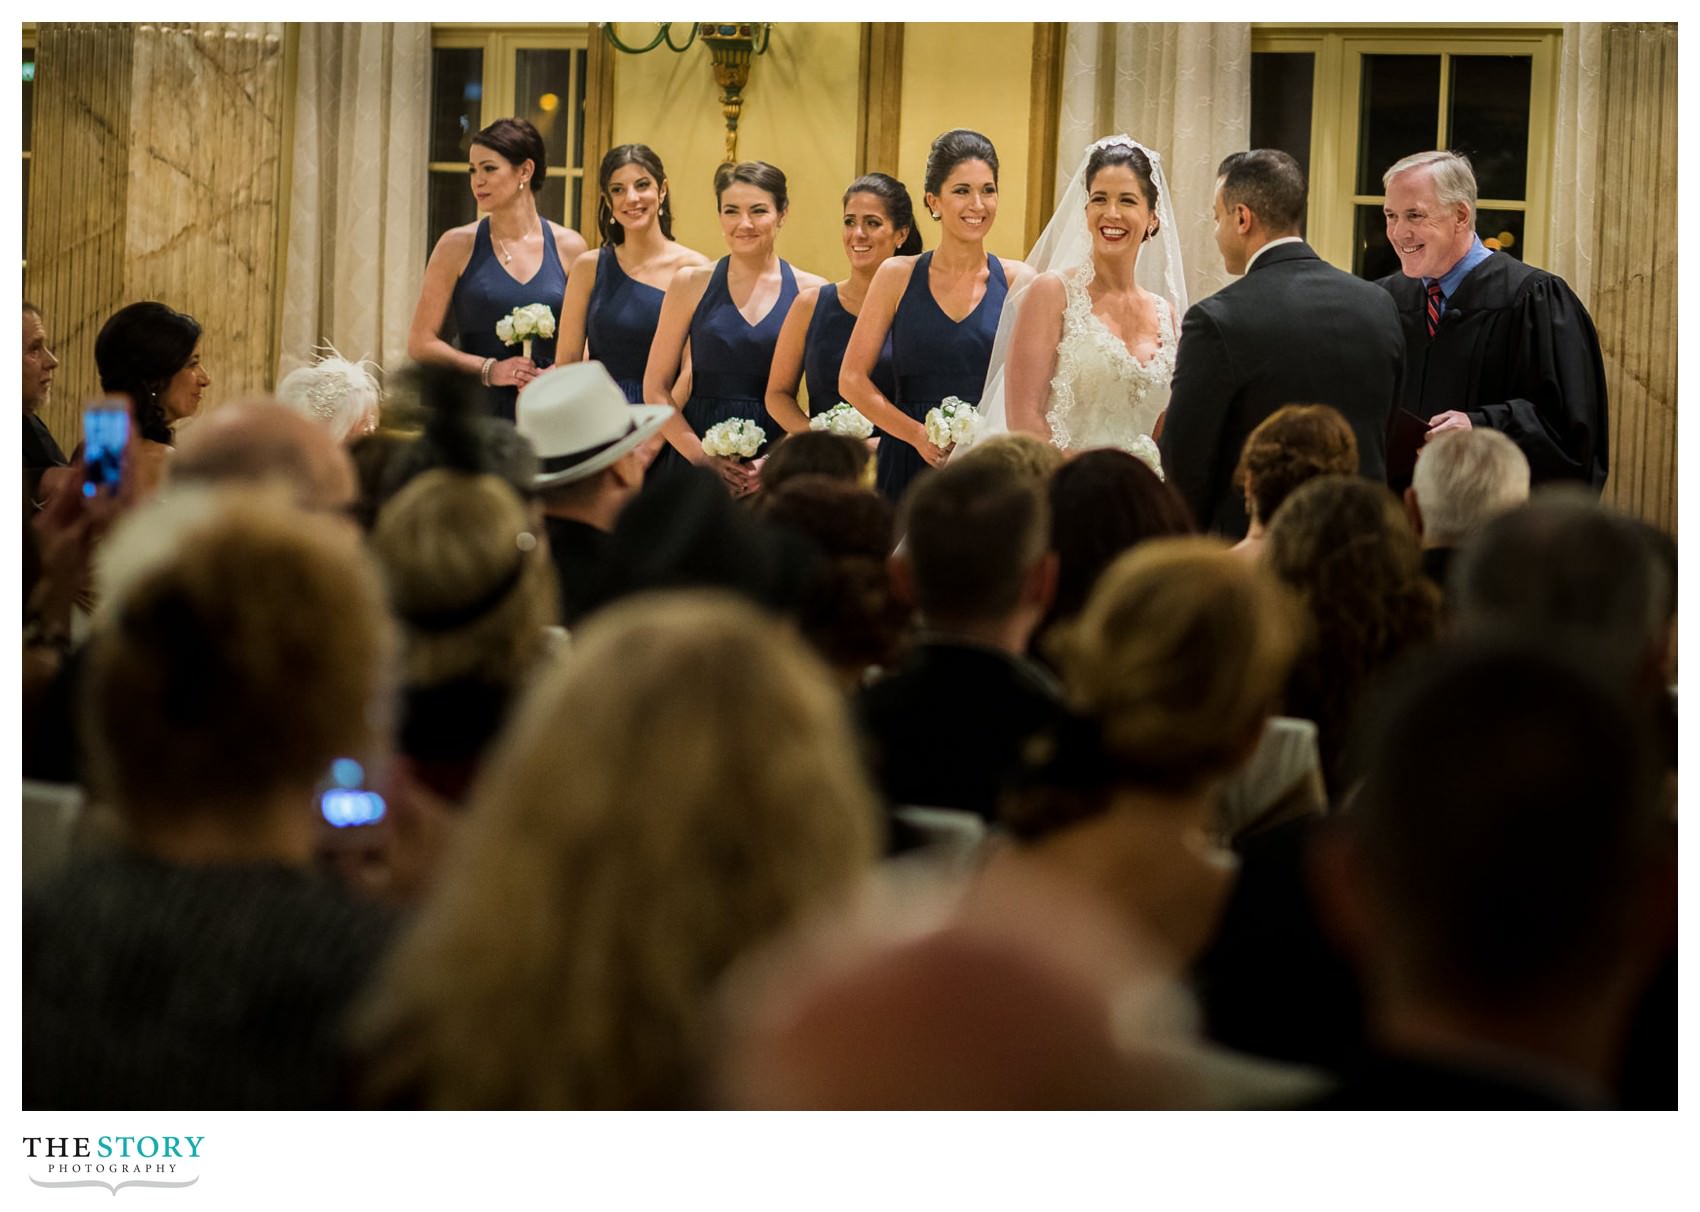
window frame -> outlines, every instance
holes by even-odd
[[[1439,55],[1442,60],[1440,101],[1437,107],[1436,145],[1440,147],[1450,82],[1449,59],[1466,55],[1531,57],[1528,175],[1523,199],[1480,198],[1479,208],[1524,211],[1523,259],[1532,265],[1545,263],[1550,245],[1551,186],[1562,25],[1535,23],[1466,27],[1422,25],[1259,23],[1252,26],[1252,53],[1312,53],[1314,57],[1307,235],[1310,244],[1326,261],[1351,269],[1357,205],[1381,205],[1382,195],[1359,195],[1352,191],[1356,178],[1363,56],[1367,54]]]

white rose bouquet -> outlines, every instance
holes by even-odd
[[[556,333],[556,318],[547,304],[537,303],[517,308],[497,321],[495,328],[498,338],[507,345],[523,342],[522,352],[525,357],[530,358],[533,338],[550,339]]]
[[[1144,462],[1162,479],[1166,479],[1162,468],[1159,449],[1154,439],[1147,435],[1139,435],[1134,440],[1129,452]]]
[[[928,439],[940,449],[946,449],[958,442],[972,436],[979,422],[979,414],[974,406],[954,396],[949,396],[927,413],[924,421]]]
[[[862,439],[872,437],[874,430],[872,423],[849,403],[840,401],[829,409],[810,418],[810,428]]]
[[[704,452],[712,456],[745,459],[752,458],[766,440],[766,434],[756,422],[743,418],[734,418],[711,425],[701,439]]]

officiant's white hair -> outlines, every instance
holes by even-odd
[[[1477,208],[1477,183],[1470,160],[1461,153],[1443,150],[1431,150],[1408,155],[1395,163],[1382,175],[1384,189],[1400,174],[1416,168],[1429,167],[1439,202],[1448,207],[1463,203],[1468,206],[1470,219],[1474,221]]]

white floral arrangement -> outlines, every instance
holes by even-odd
[[[829,409],[810,418],[810,428],[861,439],[873,437],[874,427],[868,419],[847,402],[840,401]]]
[[[1162,479],[1166,479],[1161,464],[1160,452],[1157,443],[1148,435],[1139,435],[1134,440],[1129,452],[1144,462]]]
[[[704,452],[712,456],[745,459],[752,458],[767,439],[762,428],[753,421],[743,418],[734,418],[711,425],[701,439]]]
[[[966,402],[955,396],[949,396],[927,412],[924,422],[928,438],[937,447],[944,449],[971,437],[975,432],[981,417],[974,405]]]
[[[523,356],[530,358],[533,338],[548,339],[554,337],[556,330],[556,319],[548,304],[535,303],[519,307],[497,321],[495,328],[498,338],[507,345],[523,342]]]

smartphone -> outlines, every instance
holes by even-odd
[[[362,788],[365,772],[359,762],[351,758],[338,758],[332,765],[328,785],[320,794],[320,812],[325,822],[338,829],[372,825],[383,819],[386,811],[385,801],[378,793]]]
[[[106,399],[89,405],[83,413],[84,495],[91,498],[101,495],[116,495],[121,487],[125,453],[130,435],[130,410],[126,402],[120,399]]]

